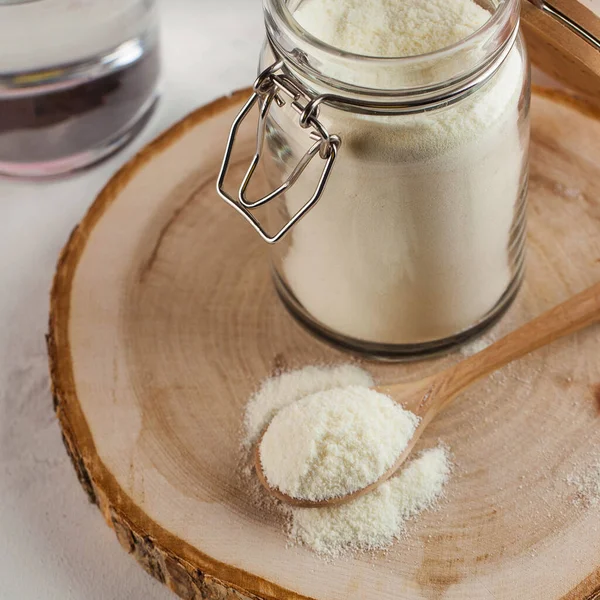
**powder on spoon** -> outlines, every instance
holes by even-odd
[[[270,485],[295,498],[319,500],[342,496],[363,488],[374,482],[393,466],[413,435],[419,420],[414,414],[403,409],[389,397],[363,386],[351,386],[318,392],[289,405],[276,414],[266,431],[260,445],[260,454],[263,471]]]
[[[406,520],[431,507],[442,494],[450,472],[449,453],[441,446],[424,452],[406,465],[399,474],[370,493],[338,507],[316,508],[298,508],[278,503],[279,508],[289,520],[288,533],[293,541],[306,546],[328,559],[339,556],[347,552],[385,548],[401,535],[405,527]],[[278,412],[307,396],[321,391],[353,386],[373,386],[373,380],[367,372],[353,365],[340,365],[333,367],[309,367],[286,373],[265,381],[247,405],[245,417],[243,446],[246,452],[251,452],[262,431]],[[287,441],[275,452],[281,452],[287,445]]]
[[[302,398],[319,391],[354,385],[369,387],[373,385],[373,380],[369,373],[351,364],[343,364],[338,366],[330,367],[309,366],[296,370],[283,373],[278,376],[265,380],[261,385],[257,393],[251,397],[246,407],[244,422],[244,447],[249,448],[255,444],[266,426],[280,409]]]

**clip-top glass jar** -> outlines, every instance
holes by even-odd
[[[492,13],[486,24],[461,42],[429,54],[400,58],[381,58],[350,54],[323,43],[304,30],[292,16],[299,0],[264,0],[267,40],[260,59],[260,72],[253,94],[234,122],[218,183],[219,194],[254,226],[265,241],[273,244],[274,279],[280,295],[293,314],[315,332],[347,348],[379,357],[400,358],[439,351],[461,342],[486,328],[508,308],[522,281],[524,255],[530,95],[529,66],[519,30],[519,0],[487,0],[481,4]],[[223,187],[238,127],[256,103],[260,109],[257,150],[235,199]],[[272,191],[261,198],[248,198],[248,188],[258,164],[263,166]],[[254,209],[267,206],[266,225],[259,222]]]

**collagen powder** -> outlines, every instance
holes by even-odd
[[[441,446],[424,452],[412,461],[395,477],[380,486],[374,491],[346,504],[325,508],[288,508],[292,523],[290,533],[294,540],[309,547],[320,554],[332,558],[348,551],[361,550],[373,550],[387,547],[403,533],[407,519],[432,506],[441,495],[450,473],[450,464],[447,450]]]
[[[493,310],[514,277],[510,256],[523,233],[512,228],[518,221],[527,139],[519,130],[519,105],[525,65],[515,46],[493,77],[476,93],[445,109],[400,116],[366,115],[322,107],[320,118],[330,132],[338,134],[343,142],[324,194],[310,214],[295,226],[279,268],[295,299],[322,325],[351,338],[379,343],[419,343],[443,339],[473,326]],[[375,56],[405,56],[430,52],[456,42],[478,29],[490,18],[490,13],[471,0],[304,0],[294,14],[299,24],[324,42],[347,51]],[[286,193],[287,212],[295,214],[314,191],[314,182],[323,166],[313,161],[306,172]],[[381,89],[398,89],[394,70],[372,70],[374,81]],[[353,74],[346,71],[339,78],[363,80],[371,75],[368,65]],[[289,139],[294,156],[300,152]]]
[[[286,407],[275,415],[261,442],[260,449],[262,469],[270,485],[295,498],[314,500],[321,500],[349,494],[373,483],[393,466],[411,438],[418,423],[418,418],[412,413],[403,409],[390,398],[366,387],[351,386],[335,388],[310,395]]]
[[[308,498],[319,498],[346,492],[348,479],[353,480],[355,487],[361,487],[368,480],[376,479],[410,438],[418,421],[415,416],[394,404],[391,399],[366,388],[373,383],[369,374],[351,364],[333,367],[306,367],[265,381],[246,407],[243,447],[249,453],[270,421],[276,424],[279,414],[283,425],[261,449],[263,469],[271,473],[282,487]],[[371,550],[388,546],[402,533],[407,519],[432,506],[442,493],[450,472],[449,453],[442,446],[426,451],[409,462],[398,474],[372,492],[340,506],[323,508],[296,508],[282,504],[278,505],[289,519],[289,533],[292,539],[329,558],[354,550]],[[363,442],[371,449],[366,456],[360,452]],[[365,466],[365,472],[356,471],[357,461]],[[319,403],[325,403],[325,410],[314,410]]]

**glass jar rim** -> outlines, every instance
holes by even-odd
[[[291,12],[285,0],[262,0],[266,12],[273,21],[273,25],[280,30],[285,30],[290,39],[297,44],[308,42],[314,48],[334,58],[342,57],[374,65],[395,63],[402,64],[414,63],[424,60],[431,60],[442,59],[468,44],[475,43],[479,40],[484,40],[516,11],[520,4],[520,0],[501,0],[490,18],[479,28],[464,38],[450,45],[431,52],[416,55],[402,56],[375,56],[345,51],[329,44],[316,37],[300,25]]]
[[[286,0],[263,0],[264,17],[268,41],[277,60],[282,59],[291,73],[316,92],[328,91],[353,96],[383,96],[429,94],[465,82],[488,77],[500,66],[517,37],[519,30],[520,10],[520,0],[487,0],[491,16],[481,27],[468,36],[451,45],[433,52],[410,56],[382,57],[351,53],[332,46],[318,39],[306,30],[295,20]]]

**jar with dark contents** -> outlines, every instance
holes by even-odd
[[[160,63],[156,3],[152,0],[30,0],[26,1],[0,1],[0,175],[27,177],[55,176],[88,166],[112,154],[130,140],[143,127],[156,103]]]

